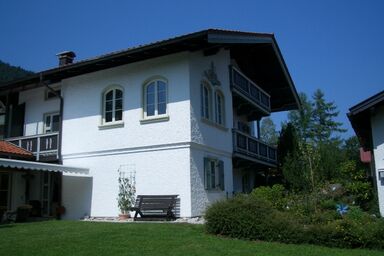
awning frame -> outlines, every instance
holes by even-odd
[[[26,170],[45,171],[49,171],[66,173],[77,174],[88,175],[89,173],[89,169],[87,168],[68,166],[56,164],[37,162],[20,160],[10,159],[0,158],[0,167],[9,168],[21,169]]]

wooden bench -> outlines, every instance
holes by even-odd
[[[172,220],[176,219],[175,210],[178,195],[138,195],[136,199],[135,206],[129,210],[136,211],[134,217],[134,221],[142,219],[149,220]],[[140,218],[137,216],[140,215]]]

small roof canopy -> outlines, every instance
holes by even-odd
[[[39,171],[46,171],[59,172],[75,174],[88,175],[89,173],[89,169],[62,165],[46,163],[37,162],[20,160],[8,159],[0,158],[0,167],[9,168],[28,170]]]

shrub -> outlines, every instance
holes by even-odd
[[[206,230],[210,233],[225,235],[236,238],[271,241],[280,241],[288,243],[299,242],[301,234],[298,230],[298,224],[295,219],[290,214],[278,211],[272,207],[270,203],[257,197],[241,195],[229,200],[217,202],[208,208],[205,216],[206,222]]]
[[[335,247],[354,248],[358,247],[363,248],[367,248],[384,249],[384,220],[373,217],[366,213],[361,211],[358,207],[351,207],[350,211],[342,217],[338,216],[335,209],[326,211],[318,211],[308,216],[301,216],[298,214],[294,214],[289,210],[277,210],[271,202],[261,198],[260,194],[268,198],[269,193],[263,193],[268,190],[260,190],[251,196],[239,195],[234,198],[212,204],[207,210],[205,217],[206,221],[206,230],[210,233],[228,236],[235,238],[251,240],[277,241],[287,243],[308,243]],[[311,218],[310,222],[306,217]]]
[[[274,208],[278,209],[282,209],[286,208],[287,204],[287,201],[284,193],[285,189],[282,185],[278,184],[276,184],[271,187],[262,186],[254,189],[251,193],[251,196],[255,197],[259,199],[264,200],[268,202],[274,206]]]

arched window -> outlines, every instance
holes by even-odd
[[[202,117],[207,119],[211,119],[211,109],[212,104],[211,100],[212,96],[212,92],[210,87],[208,83],[204,82],[203,81],[201,88],[202,109]]]
[[[144,116],[147,117],[158,116],[165,115],[167,112],[167,84],[164,80],[156,79],[158,80],[153,80],[145,84],[144,89]]]
[[[118,122],[123,120],[123,92],[122,88],[115,86],[114,87],[108,88],[103,94],[103,123],[106,124],[111,123]]]
[[[215,93],[215,122],[218,124],[223,125],[225,124],[224,120],[225,114],[224,101],[224,97],[222,93],[220,91],[216,90]]]

